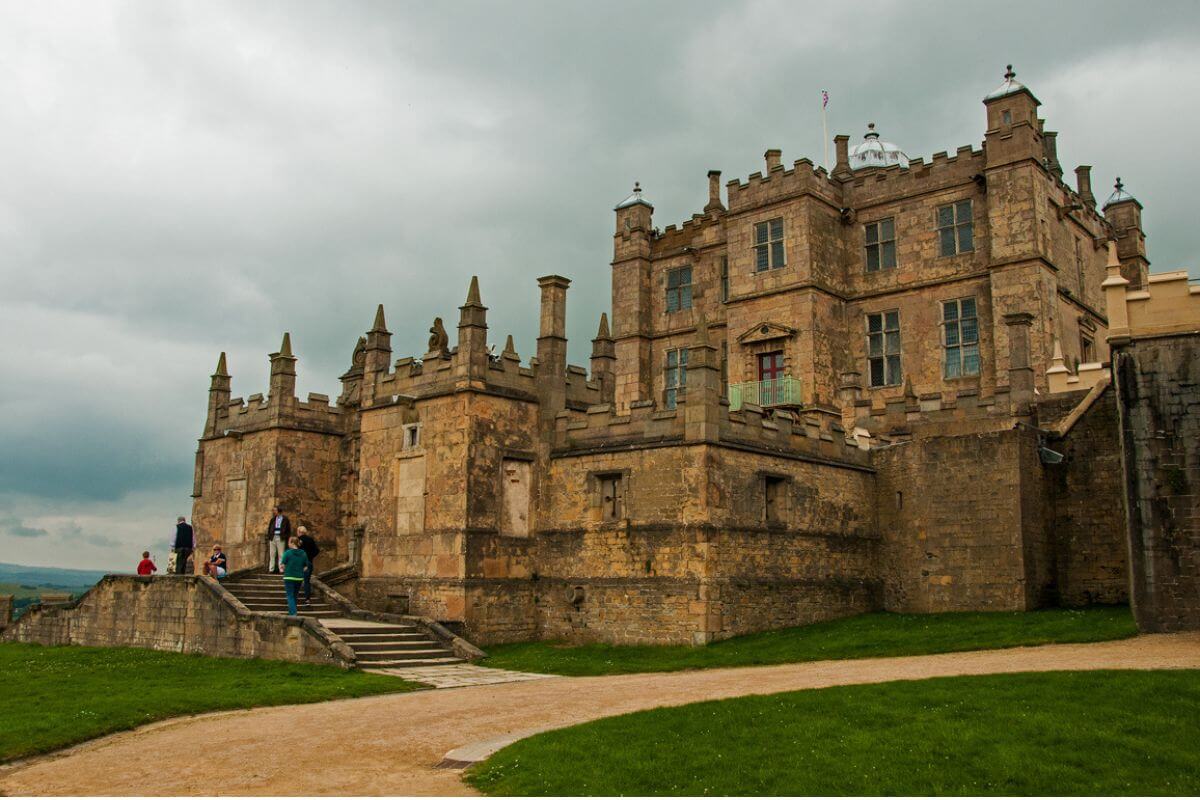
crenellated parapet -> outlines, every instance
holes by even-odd
[[[212,435],[216,436],[242,434],[279,427],[325,433],[340,434],[344,432],[347,415],[345,409],[331,402],[327,394],[309,393],[305,401],[294,400],[285,410],[278,409],[269,398],[259,394],[253,394],[248,399],[232,398],[223,408],[218,418],[218,424]]]
[[[622,451],[670,443],[710,444],[751,450],[768,455],[837,461],[865,466],[869,464],[869,455],[861,444],[848,435],[834,416],[817,412],[799,412],[782,409],[766,409],[749,404],[731,413],[726,400],[720,400],[714,407],[715,430],[708,439],[696,439],[688,434],[688,416],[697,404],[694,398],[680,397],[675,409],[660,409],[651,401],[635,402],[623,413],[609,404],[593,406],[583,411],[564,410],[556,418],[554,450],[557,455],[600,450]]]
[[[786,198],[806,194],[814,195],[835,208],[842,207],[842,190],[839,182],[830,178],[823,167],[815,166],[811,160],[803,158],[794,162],[793,167],[789,170],[781,164],[771,166],[766,174],[756,172],[749,175],[745,183],[735,179],[727,182],[729,213],[734,214]]]
[[[856,172],[844,181],[844,204],[853,209],[907,199],[925,192],[934,192],[976,182],[982,184],[986,164],[984,150],[965,145],[958,148],[954,154],[936,152],[927,163],[921,158],[909,159],[907,167],[895,165]]]

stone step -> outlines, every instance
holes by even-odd
[[[392,668],[421,667],[464,663],[464,660],[456,657],[449,657],[447,658],[409,659],[399,659],[391,661],[373,661],[363,664],[371,669]]]
[[[360,662],[372,662],[384,660],[431,658],[455,657],[452,652],[441,648],[430,648],[421,650],[399,650],[372,652],[361,652],[355,649],[355,654]]]
[[[444,650],[438,642],[427,639],[423,640],[409,640],[366,644],[355,642],[346,642],[356,653],[377,653],[403,651],[424,651],[433,648]]]
[[[399,633],[381,634],[354,634],[343,628],[343,632],[333,631],[346,641],[367,645],[380,642],[418,640],[429,640],[428,635],[420,631],[414,630]]]
[[[359,626],[339,625],[335,623],[326,626],[333,632],[345,639],[350,639],[358,637],[371,637],[388,636],[403,634],[422,633],[415,626],[407,625],[385,625]]]
[[[281,588],[277,590],[264,589],[258,590],[231,590],[231,593],[240,598],[286,598],[286,591]],[[317,597],[322,596],[318,591],[313,591],[313,597]]]

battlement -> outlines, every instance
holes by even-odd
[[[847,462],[862,466],[869,465],[869,455],[860,443],[847,435],[836,417],[819,411],[795,412],[782,409],[767,409],[745,403],[739,411],[730,411],[727,399],[719,400],[718,435],[711,443],[769,451],[785,457],[801,457]],[[624,415],[608,404],[592,406],[583,411],[564,411],[556,417],[555,448],[561,454],[572,450],[631,449],[659,443],[693,441],[687,436],[686,421],[688,399],[681,395],[675,409],[660,409],[651,401],[634,402]]]
[[[782,455],[794,455],[852,463],[861,466],[869,466],[869,452],[852,437],[848,437],[839,420],[833,415],[814,410],[797,412],[785,409],[766,409],[746,402],[738,411],[728,412],[727,402],[723,400],[720,430],[720,442],[776,451]]]
[[[953,432],[977,432],[1010,428],[1017,417],[1027,415],[1029,409],[1014,401],[1009,387],[1001,385],[988,395],[982,395],[975,387],[952,391],[924,393],[918,396],[910,392],[887,400],[882,405],[874,404],[869,397],[855,402],[855,427],[873,438],[882,437],[890,441],[904,440],[916,436],[936,435]]]
[[[278,403],[260,393],[255,393],[246,400],[240,397],[230,399],[218,414],[215,435],[225,435],[231,433],[243,434],[274,427],[283,427],[327,433],[342,434],[345,428],[345,409],[331,403],[327,394],[309,393],[306,401],[300,401],[295,398],[282,398],[282,402]]]
[[[842,188],[839,182],[829,177],[823,167],[815,167],[810,159],[803,158],[794,162],[792,169],[787,169],[781,164],[770,169],[766,175],[756,172],[749,175],[745,184],[735,178],[727,183],[729,213],[739,213],[783,198],[806,193],[814,194],[837,208],[842,205]]]
[[[897,165],[859,170],[846,179],[845,204],[855,208],[902,199],[923,192],[953,187],[971,182],[983,174],[985,167],[985,151],[965,144],[952,155],[944,151],[935,153],[927,163],[921,158],[910,159],[908,167]]]

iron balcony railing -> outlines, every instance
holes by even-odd
[[[797,378],[785,377],[759,381],[730,384],[729,389],[730,410],[735,411],[741,409],[744,403],[764,407],[794,405],[801,405],[801,383]]]

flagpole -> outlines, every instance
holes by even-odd
[[[821,110],[823,134],[823,143],[824,163],[827,173],[830,171],[829,163],[828,148],[829,139],[828,134],[826,114],[826,108],[828,101],[828,94],[823,90],[822,93],[822,103]]]

